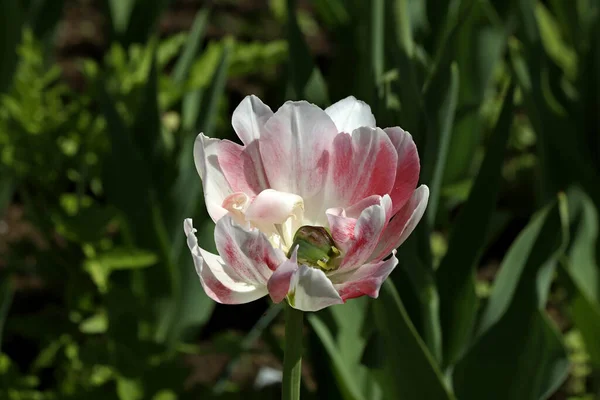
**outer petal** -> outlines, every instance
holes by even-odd
[[[223,201],[231,194],[235,192],[241,192],[250,195],[255,195],[267,187],[262,162],[257,152],[253,157],[253,148],[241,146],[230,141],[209,138],[201,134],[197,137],[194,147],[194,158],[197,170],[202,180],[207,208],[210,215],[215,222],[227,213],[222,206]],[[252,146],[257,147],[258,142]]]
[[[323,271],[303,265],[297,265],[297,247],[293,252],[291,258],[280,265],[278,269],[274,272],[268,283],[269,294],[274,302],[281,302],[287,295],[292,307],[305,311],[317,311],[328,306],[343,303],[342,299],[334,287],[332,283]]]
[[[389,223],[381,236],[380,242],[370,258],[370,260],[378,260],[384,258],[403,243],[412,232],[421,219],[425,211],[427,205],[429,194],[429,190],[426,185],[422,185],[414,191],[412,196],[402,209],[396,213]]]
[[[389,192],[393,203],[393,212],[394,214],[401,209],[411,196],[419,180],[420,168],[420,161],[416,146],[410,134],[398,127],[384,129],[385,133],[388,135],[396,150],[398,156],[397,160],[395,180],[393,185],[393,189]]]
[[[339,134],[335,138],[331,165],[326,188],[326,208],[338,206],[346,207],[372,195],[383,195],[389,193],[392,189],[394,184],[398,157],[394,146],[384,131],[378,128],[362,127],[352,132],[351,136],[344,133]]]
[[[266,122],[265,129],[259,141],[261,155],[270,187],[279,191],[297,194],[304,199],[306,210],[313,213],[305,216],[310,222],[324,211],[323,204],[323,187],[325,183],[329,165],[331,149],[337,130],[334,124],[326,113],[317,106],[303,102],[287,102]]]
[[[267,282],[271,276],[273,271],[286,259],[282,251],[273,247],[263,233],[258,230],[246,230],[234,223],[233,219],[229,216],[226,216],[217,222],[215,230],[215,241],[218,251],[222,258],[229,268],[245,281],[254,285],[266,287]]]
[[[375,118],[372,113],[369,105],[362,101],[357,100],[354,96],[350,96],[337,102],[324,110],[331,118],[335,124],[339,132],[343,132],[350,133],[356,129],[363,126],[370,127],[375,127],[376,123]]]
[[[342,262],[338,270],[334,271],[331,275],[337,274],[355,269],[366,263],[375,249],[386,226],[389,219],[392,206],[389,196],[386,195],[380,198],[379,204],[369,206],[362,211],[359,218],[355,222],[352,231],[352,217],[344,217],[328,214],[332,236],[341,247],[344,252]]]
[[[253,95],[245,97],[232,114],[232,125],[238,136],[245,145],[248,145],[255,140],[259,139],[264,128],[265,123],[273,114],[272,110],[257,97]]]
[[[196,167],[202,181],[205,203],[209,214],[215,223],[228,212],[221,206],[225,198],[233,192],[224,175],[218,160],[219,146],[220,140],[207,137],[201,133],[197,137],[194,146],[194,159]]]
[[[191,219],[184,220],[184,230],[186,234],[188,246],[192,254],[194,264],[202,285],[207,295],[217,302],[225,304],[238,304],[250,302],[262,297],[267,294],[267,289],[265,285],[256,285],[249,282],[235,271],[228,267],[220,257],[199,248]]]
[[[293,275],[298,269],[297,258],[297,245],[290,258],[282,263],[273,273],[267,284],[269,294],[274,303],[278,303],[284,300],[290,290],[290,282]]]
[[[291,306],[302,311],[317,311],[332,305],[343,303],[343,300],[338,293],[329,279],[322,270],[309,267],[305,265],[299,265],[297,270],[291,277],[289,294],[290,293]]]
[[[387,260],[361,266],[361,267],[347,273],[338,274],[331,277],[335,287],[344,301],[360,296],[367,295],[373,298],[378,298],[379,290],[385,280],[397,265],[398,261],[394,251],[391,257]]]

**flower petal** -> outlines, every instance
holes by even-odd
[[[398,158],[397,159],[395,179],[392,190],[389,192],[393,203],[393,212],[394,214],[401,209],[411,196],[418,183],[420,171],[420,161],[416,146],[410,134],[398,127],[384,129],[385,133],[388,135],[396,150]]]
[[[326,190],[325,204],[326,208],[337,207],[346,207],[372,195],[383,195],[389,193],[392,189],[395,179],[397,160],[397,153],[387,134],[379,128],[363,127],[353,131],[351,136],[345,133],[338,134],[334,140],[332,160]]]
[[[402,209],[395,214],[383,232],[380,242],[370,258],[373,261],[381,259],[388,255],[405,241],[412,232],[421,219],[425,211],[428,202],[429,192],[429,188],[425,185],[420,185],[414,192],[409,200]]]
[[[255,140],[259,139],[264,128],[265,123],[273,114],[272,110],[257,97],[253,95],[245,97],[239,105],[237,106],[232,115],[232,125],[238,136],[245,145],[249,145]]]
[[[335,125],[324,111],[314,105],[303,101],[299,102],[287,102],[266,122],[264,131],[259,140],[260,152],[270,187],[279,191],[297,194],[304,199],[305,210],[312,212],[304,217],[312,222],[320,213],[324,219],[323,196],[323,189],[326,179],[329,166],[331,148],[337,132]]]
[[[345,217],[328,215],[332,236],[341,247],[344,253],[342,262],[338,270],[332,272],[332,275],[351,270],[357,268],[366,263],[377,245],[389,219],[392,206],[390,196],[386,195],[380,198],[379,204],[369,206],[361,212],[351,231],[352,221],[347,221],[352,217]]]
[[[227,140],[221,140],[207,137],[200,133],[196,139],[194,147],[194,158],[197,170],[202,180],[207,209],[211,217],[215,222],[227,213],[222,206],[223,201],[231,194],[235,192],[241,192],[250,195],[255,195],[266,188],[266,179],[260,157],[256,156],[257,164],[252,156],[252,148],[244,147]],[[258,145],[257,141],[254,146]]]
[[[290,305],[295,308],[304,311],[316,311],[335,304],[340,304],[344,302],[334,287],[332,283],[322,270],[309,267],[305,265],[299,265],[298,268],[291,277],[289,289],[290,299]]]
[[[250,284],[266,286],[267,282],[271,276],[273,272],[286,258],[282,251],[274,248],[263,233],[256,229],[252,230],[246,230],[236,224],[230,216],[226,216],[217,222],[215,230],[215,241],[217,249],[223,260],[229,269],[233,270],[238,276]]]
[[[250,302],[260,298],[266,295],[268,291],[265,285],[256,285],[248,282],[237,273],[228,267],[220,257],[204,250],[199,247],[191,219],[184,220],[184,230],[187,237],[187,243],[192,255],[195,267],[203,287],[207,295],[214,300],[220,303],[227,304],[238,304]]]
[[[298,269],[297,258],[297,251],[298,247],[297,245],[290,258],[282,263],[273,273],[267,284],[269,294],[274,303],[278,303],[284,300],[290,289],[290,282],[293,275]]]
[[[295,216],[300,220],[302,217],[301,213],[304,207],[303,199],[299,196],[291,193],[280,192],[272,189],[266,189],[258,194],[246,210],[246,219],[253,222],[276,224],[282,224],[291,216]]]
[[[352,271],[332,276],[331,279],[335,287],[344,301],[365,295],[369,296],[373,298],[378,298],[379,290],[385,280],[397,265],[398,261],[394,251],[392,257],[384,261],[364,265]]]
[[[343,132],[350,133],[356,129],[363,126],[370,127],[375,127],[376,123],[375,118],[372,113],[369,105],[362,101],[357,100],[354,96],[350,96],[337,102],[324,110],[331,118],[335,124],[339,132]]]

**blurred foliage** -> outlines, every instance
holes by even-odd
[[[180,224],[185,217],[194,217],[201,246],[211,250],[213,224],[206,214],[191,151],[196,134],[233,139],[230,114],[244,94],[258,93],[272,108],[288,99],[307,99],[322,107],[351,94],[370,104],[380,127],[400,125],[411,132],[421,153],[421,181],[432,188],[428,212],[417,230],[399,250],[400,264],[375,300],[360,298],[307,317],[304,399],[591,399],[600,397],[600,286],[598,224],[600,201],[600,4],[594,0],[513,0],[502,3],[485,0],[414,0],[214,1],[204,10],[193,2],[160,0],[115,0],[104,2],[37,0],[0,0],[0,205],[0,399],[197,399],[278,398],[277,375],[282,356],[280,308],[262,301],[234,308],[217,306],[201,291]],[[104,34],[100,55],[85,47],[89,32]],[[66,61],[71,62],[82,85],[71,82]],[[65,36],[82,49],[59,49]],[[103,18],[85,20],[89,7]],[[83,29],[68,28],[81,16]],[[182,28],[167,28],[180,19]]]

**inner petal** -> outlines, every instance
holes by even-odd
[[[273,246],[287,252],[293,240],[294,233],[303,224],[304,204],[302,197],[292,193],[280,192],[273,189],[267,189],[260,192],[253,200],[243,193],[234,193],[226,198],[223,204],[223,208],[227,209],[238,224],[256,228],[267,235]]]

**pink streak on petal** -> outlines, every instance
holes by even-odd
[[[338,206],[346,207],[372,195],[383,195],[391,191],[394,181],[397,162],[397,153],[389,138],[381,129],[364,127],[356,130],[350,135],[343,133],[338,134],[335,139],[332,159],[332,163],[327,190],[326,202],[327,208]]]
[[[412,232],[421,219],[425,211],[427,205],[429,194],[428,186],[422,185],[415,190],[412,196],[402,209],[397,212],[391,220],[381,236],[381,240],[374,251],[370,259],[377,260],[385,257],[404,242]]]
[[[283,262],[274,272],[267,284],[269,294],[274,303],[280,303],[288,294],[290,287],[290,281],[294,273],[298,270],[297,257],[297,246],[293,252],[291,258]]]
[[[367,261],[376,247],[381,235],[387,224],[389,219],[389,212],[392,207],[390,197],[386,195],[381,198],[380,204],[370,206],[364,209],[357,220],[354,229],[353,238],[349,240],[348,249],[345,254],[339,269],[333,273],[338,273],[354,269],[359,267]]]
[[[388,260],[364,265],[357,269],[345,274],[335,275],[332,279],[335,287],[344,301],[365,295],[369,296],[373,298],[378,298],[379,290],[385,280],[397,265],[398,261],[394,253]]]
[[[388,135],[396,150],[398,157],[396,169],[396,177],[390,194],[393,204],[393,212],[394,214],[401,209],[411,196],[419,180],[420,166],[419,157],[416,146],[410,134],[398,127],[384,129],[385,133]]]
[[[280,263],[284,261],[285,257],[282,251],[278,249],[274,249],[264,234],[257,230],[246,230],[234,223],[231,217],[227,216],[219,220],[215,229],[215,242],[220,255],[229,268],[234,271],[243,279],[250,284],[265,286],[272,273]]]

